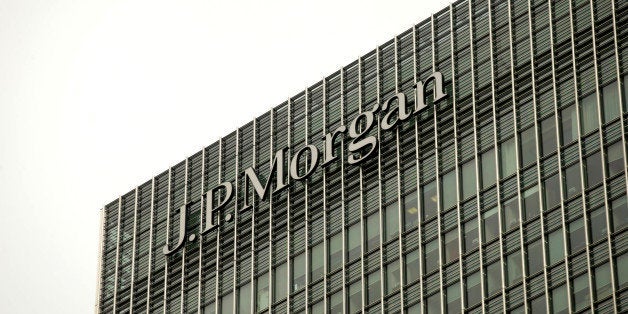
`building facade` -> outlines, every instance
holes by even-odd
[[[628,53],[628,0],[467,0],[454,3],[247,124],[103,207],[96,312],[235,313],[374,313],[507,312],[518,313],[619,312],[628,310],[628,209],[627,205]]]

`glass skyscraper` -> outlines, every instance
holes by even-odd
[[[628,58],[628,0],[467,0],[454,3],[247,124],[106,205],[102,210],[100,260],[96,312],[225,313],[459,313],[628,312],[628,211],[627,200]]]

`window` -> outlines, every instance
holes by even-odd
[[[559,184],[558,173],[544,180],[543,185],[544,199],[545,205],[545,209],[550,209],[559,204],[561,200]],[[527,211],[527,204],[526,206],[526,213]]]
[[[628,286],[628,254],[623,254],[616,259],[616,266],[615,266],[617,273],[617,284],[620,289],[624,288],[624,287]]]
[[[309,257],[310,259],[310,281],[313,282],[323,277],[324,273],[324,243],[319,243],[311,248]]]
[[[518,227],[519,223],[519,208],[516,196],[503,203],[502,209],[503,207],[504,223],[505,230],[510,230],[510,229]]]
[[[628,112],[628,74],[623,77],[623,82],[624,92],[623,90],[624,95],[624,99],[623,103],[624,107],[624,112]]]
[[[423,208],[423,217],[425,221],[435,216],[437,212],[437,202],[438,200],[436,192],[436,188],[435,182],[431,182],[423,187],[423,195],[422,200]]]
[[[268,307],[269,299],[269,282],[268,273],[260,275],[257,279],[257,311],[263,310]]]
[[[500,268],[501,262],[496,262],[486,267],[486,273],[487,293],[489,296],[500,291],[501,285],[501,272]]]
[[[600,240],[605,238],[607,234],[606,221],[606,212],[604,208],[599,208],[591,213],[590,220],[589,219],[590,227],[591,238],[592,244]]]
[[[461,313],[460,288],[460,283],[455,283],[446,288],[446,300],[447,304],[446,313]]]
[[[349,286],[348,292],[349,294],[348,298],[349,308],[349,313],[354,313],[358,310],[362,308],[362,296],[361,294],[362,290],[361,281],[357,281]]]
[[[399,235],[399,212],[398,203],[394,202],[386,207],[385,212],[385,237],[386,241],[391,240]]]
[[[467,308],[481,302],[482,296],[480,283],[480,273],[476,272],[466,278],[466,296]]]
[[[406,314],[420,314],[421,312],[421,303],[419,303],[414,305],[413,305],[407,308]]]
[[[519,250],[516,251],[507,256],[507,268],[508,284],[511,285],[521,280],[522,276],[521,258],[521,254]]]
[[[342,251],[342,234],[338,233],[329,239],[329,269],[334,270],[338,268],[343,264]]]
[[[585,236],[583,222],[582,218],[581,218],[569,224],[569,237],[570,253],[573,254],[578,251],[584,248],[586,244],[585,240]]]
[[[239,288],[238,299],[239,297],[238,312],[239,313],[251,313],[251,285],[252,284],[248,283],[247,284]]]
[[[572,284],[573,296],[573,306],[575,311],[579,311],[579,310],[583,309],[589,305],[589,296],[588,279],[586,273],[573,280]]]
[[[379,213],[376,212],[367,217],[367,251],[369,251],[379,247],[379,238],[380,234],[379,221]]]
[[[607,168],[609,177],[619,173],[623,172],[625,165],[623,157],[622,146],[621,141],[608,147],[606,152],[607,162]]]
[[[535,130],[534,128],[530,128],[520,133],[520,151],[521,155],[520,159],[521,163],[521,167],[527,165],[537,160],[536,151]]]
[[[429,273],[439,268],[440,266],[439,259],[439,255],[438,248],[439,250],[438,240],[436,239],[426,244],[424,250],[425,254],[425,258],[424,265],[426,273]]]
[[[427,304],[426,313],[429,314],[440,314],[441,312],[440,297],[440,293],[437,293],[427,298]]]
[[[477,219],[472,219],[474,220],[469,221],[464,224],[464,234],[465,252],[469,252],[478,247],[478,224]]]
[[[284,299],[287,295],[287,264],[283,263],[275,268],[273,282],[273,287],[274,291],[273,296],[275,302]]]
[[[215,314],[216,312],[216,307],[215,303],[211,303],[207,305],[203,308],[203,314]]]
[[[380,273],[381,272],[377,271],[376,272],[369,274],[367,278],[368,292],[367,296],[369,296],[367,300],[369,305],[370,304],[376,302],[380,300],[381,293],[380,286]]]
[[[455,205],[457,201],[456,196],[456,192],[457,190],[455,176],[455,171],[452,171],[442,176],[441,186],[442,196],[442,201],[443,209],[447,209]]]
[[[561,111],[561,127],[562,141],[562,145],[568,144],[577,139],[577,121],[576,112],[574,109],[574,104]]]
[[[566,197],[569,198],[578,194],[581,192],[581,184],[580,169],[579,164],[575,164],[565,169],[564,174],[565,187]]]
[[[531,301],[529,306],[530,312],[532,314],[547,314],[546,302],[545,295],[536,298]]]
[[[461,169],[462,177],[462,192],[463,200],[477,193],[476,183],[475,160],[474,158],[473,160],[469,161],[462,165]]]
[[[542,244],[540,240],[538,240],[533,242],[527,246],[528,275],[532,275],[542,270],[543,268],[543,257]]]
[[[445,244],[445,263],[448,263],[458,258],[459,256],[458,232],[459,230],[455,229],[445,234],[444,238]]]
[[[599,152],[598,152],[586,158],[586,177],[587,187],[592,187],[602,182],[603,178],[603,172],[601,160],[601,156]]]
[[[522,196],[523,198],[525,220],[529,220],[538,216],[540,210],[539,203],[538,186],[534,186],[524,191]],[[556,187],[554,185],[554,190]],[[516,200],[515,203],[516,205]],[[518,212],[518,207],[517,210]]]
[[[386,266],[386,294],[389,294],[395,290],[399,289],[400,283],[400,276],[399,261],[395,260]]]
[[[625,228],[628,224],[628,208],[626,200],[626,196],[621,197],[611,202],[611,208],[613,220],[613,230],[616,232]]]
[[[405,257],[405,268],[406,284],[411,283],[418,280],[420,275],[420,271],[419,258],[420,258],[418,249],[408,253]]]
[[[567,290],[565,285],[560,286],[552,290],[552,307],[553,313],[558,314],[568,313],[568,309]]]
[[[562,229],[559,229],[549,234],[548,239],[549,248],[548,249],[549,260],[549,264],[552,265],[557,262],[564,258],[564,243]]]
[[[232,314],[234,309],[233,308],[233,299],[234,297],[233,292],[230,293],[222,297],[220,302],[221,304],[221,313],[224,314]]]
[[[293,258],[292,263],[292,290],[293,292],[305,287],[305,269],[306,265],[305,256],[303,253]]]
[[[542,143],[542,155],[546,156],[553,152],[557,149],[555,120],[554,116],[550,116],[552,117],[547,118],[541,122],[541,129],[542,135],[541,133]]]
[[[340,313],[344,313],[343,304],[343,300],[342,291],[339,291],[335,293],[330,297],[329,305],[330,309],[329,313],[331,314]]]
[[[348,244],[348,259],[349,261],[353,260],[357,258],[361,255],[361,249],[360,247],[361,243],[360,224],[358,223],[353,225],[349,228],[347,232]]]
[[[495,238],[499,235],[499,224],[497,208],[493,208],[483,214],[483,229],[484,241],[487,242]]]
[[[595,268],[594,277],[595,283],[596,299],[599,300],[604,298],[609,295],[610,295],[611,291],[611,284],[610,267],[608,262],[604,264]]]
[[[418,214],[417,193],[412,193],[404,197],[404,231],[412,229],[418,225]]]
[[[581,110],[582,128],[582,134],[586,134],[598,128],[599,124],[598,125],[597,102],[597,98],[595,93],[586,97],[580,101]]]
[[[617,82],[614,82],[604,87],[603,88],[603,104],[604,118],[604,122],[607,123],[612,120],[619,116],[620,110],[620,103]]]
[[[493,148],[481,155],[482,167],[482,188],[486,188],[496,183],[496,171],[495,156],[495,152]]]
[[[499,147],[500,155],[500,170],[501,168],[500,178],[505,178],[512,174],[516,171],[517,163],[514,139],[510,139],[500,144],[500,149]]]
[[[324,302],[322,301],[313,305],[310,309],[310,313],[315,314],[323,314],[325,313],[324,306]]]

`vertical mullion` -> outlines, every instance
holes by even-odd
[[[283,283],[287,286],[286,301],[286,311],[290,311],[290,250],[291,243],[290,222],[291,201],[290,198],[290,189],[288,186],[287,192],[286,213],[287,217],[286,220],[287,224],[286,239],[287,260],[286,263],[287,267],[286,274],[286,282]],[[292,98],[288,99],[287,108],[288,129],[287,133],[288,151],[288,156],[292,156],[292,139],[291,135],[292,131]],[[308,307],[308,299],[306,293],[306,299],[305,306],[306,308],[305,313],[307,313]],[[306,214],[305,222],[305,226],[307,229],[307,212]],[[268,277],[274,278],[275,275],[271,273]],[[252,309],[251,313],[256,313],[256,311]],[[290,163],[290,158],[288,158],[288,163]],[[270,281],[274,283],[274,279]],[[254,248],[252,245],[252,252]],[[272,288],[274,291],[274,284]],[[307,244],[306,249],[307,251]]]
[[[471,94],[473,115],[473,131],[475,140],[474,147],[476,158],[476,186],[478,191],[480,191],[480,184],[478,172],[479,168],[477,157],[478,155],[478,150],[477,146],[478,138],[477,132],[476,109],[475,82],[475,66],[474,57],[475,55],[473,29],[473,13],[471,0],[468,0],[469,21],[470,51],[471,63],[470,61],[471,79]],[[484,286],[483,253],[483,240],[482,231],[484,226],[483,223],[481,208],[480,195],[476,196],[477,210],[478,232],[479,246],[478,244],[480,281],[482,301],[481,306],[482,312],[484,312],[484,299],[486,298]],[[494,121],[493,125],[494,131],[495,161],[498,162],[496,130],[496,125]],[[499,174],[496,170],[496,191],[499,191]],[[494,119],[496,116],[494,103],[492,104]],[[499,192],[498,195],[498,203],[499,201]]]
[[[237,314],[239,311],[238,307],[240,302],[238,302],[240,291],[237,283],[238,273],[238,248],[236,239],[238,235],[238,227],[239,223],[238,216],[238,204],[237,200],[238,188],[238,175],[239,163],[240,135],[240,127],[236,131],[236,153],[234,158],[235,162],[234,186],[233,193],[235,193],[234,210],[233,220],[234,222],[234,231],[233,233],[234,237],[233,246],[234,246],[233,261],[233,314]],[[187,169],[187,162],[186,167]],[[187,179],[186,182],[187,185]]]
[[[322,176],[323,214],[323,250],[324,254],[323,269],[323,287],[324,285],[323,302],[324,308],[327,313],[328,309],[328,280],[327,280],[329,268],[328,261],[329,252],[328,251],[329,245],[328,245],[327,220],[327,202],[326,185],[327,181],[326,170],[323,170]],[[322,99],[323,121],[323,134],[325,134],[327,127],[327,90],[326,78],[322,78]],[[309,275],[310,274],[309,267],[310,261],[308,244],[306,244],[306,268],[306,286],[309,292],[309,284],[310,280]],[[305,139],[307,143],[309,134],[308,129],[308,119],[307,108],[306,106],[305,123]]]
[[[256,211],[254,207],[250,208],[251,212],[251,230],[252,228],[251,236],[251,266],[250,282],[252,292],[251,293],[252,299],[250,303],[250,309],[251,313],[256,313],[256,302],[257,298],[256,287],[257,284],[255,278],[256,273],[255,266],[255,256],[256,258],[255,249],[256,236],[255,234],[256,228],[255,213]],[[253,137],[252,156],[252,167],[255,168],[256,166],[257,138],[257,117],[253,121],[253,132],[252,139]],[[245,184],[244,196],[246,200],[248,197],[248,190]]]
[[[220,293],[220,260],[220,256],[219,249],[221,244],[220,241],[220,226],[216,230],[216,259],[215,276],[214,274],[215,282],[215,303],[214,301],[215,309],[215,313],[218,313],[222,306],[221,302]],[[224,139],[220,138],[218,144],[218,161],[217,165],[218,167],[218,182],[222,182],[222,160],[223,140]],[[218,212],[218,225],[220,222],[221,214]],[[213,219],[213,217],[209,217],[209,219]]]
[[[148,270],[147,285],[148,285],[147,289],[146,312],[149,313],[150,311],[151,287],[152,286],[151,275],[153,271],[152,269],[153,253],[153,239],[154,217],[154,210],[155,192],[154,194],[155,188],[155,178],[153,177],[151,181],[151,195],[150,216],[151,214],[150,220],[149,243],[149,251]]]
[[[586,199],[584,178],[582,170],[583,165],[582,150],[582,135],[580,115],[580,102],[578,96],[578,81],[579,77],[577,71],[576,64],[574,22],[573,16],[574,10],[572,0],[569,1],[570,12],[569,16],[570,20],[572,60],[573,79],[575,95],[575,103],[577,122],[577,138],[579,167],[580,177],[582,210],[583,214],[582,221],[583,219],[583,227],[585,231],[585,240],[586,244],[585,246],[587,261],[587,273],[589,294],[591,310],[593,305],[593,281],[591,275],[591,259],[590,261],[589,235],[587,215],[587,208]],[[561,180],[561,186],[562,184],[562,178]]]
[[[269,251],[267,285],[269,291],[268,296],[268,312],[271,313],[273,308],[272,305],[273,295],[272,290],[272,275],[273,253],[273,241],[272,243],[273,235],[273,192],[272,189],[269,193],[269,223]],[[274,130],[275,108],[270,110],[270,124],[269,137],[270,141],[269,148],[269,162],[272,166],[274,156]],[[269,181],[272,176],[272,167],[269,167]],[[276,176],[280,175],[278,171]],[[269,185],[269,189],[273,186]],[[277,176],[277,180],[279,179]]]
[[[105,223],[105,215],[106,207],[103,207],[100,211],[100,217],[99,242],[98,240],[99,246],[99,251],[97,279],[97,285],[95,290],[96,294],[95,313],[100,313],[101,298],[103,270],[103,264],[102,262],[104,258],[103,254],[105,241],[104,243]]]
[[[362,305],[362,310],[363,312],[367,303],[366,299],[367,295],[367,291],[368,287],[365,276],[365,269],[364,265],[365,261],[364,255],[365,251],[365,243],[364,234],[365,230],[364,225],[364,208],[363,175],[363,171],[362,167],[359,167],[359,174],[360,186],[359,190],[360,196],[360,243],[361,256],[360,257],[361,271],[362,299],[361,297]],[[362,57],[359,57],[358,60],[358,105],[358,114],[362,113],[363,98],[362,89],[363,82],[362,81]]]
[[[310,273],[308,268],[309,262],[309,248],[310,244],[309,235],[309,228],[310,224],[309,219],[309,199],[308,195],[309,191],[309,180],[305,180],[304,193],[304,208],[305,221],[304,225],[306,229],[305,234],[305,250],[303,254],[305,255],[305,296],[306,300],[305,309],[305,313],[309,314],[309,307],[308,303],[310,278]],[[309,91],[307,87],[305,89],[305,102],[304,106],[305,116],[306,118],[309,104]],[[305,131],[304,133],[307,142],[308,130],[307,120],[304,124]],[[325,109],[323,104],[323,131],[324,133]],[[291,258],[288,258],[289,262],[289,273],[292,266]],[[324,176],[324,169],[323,172],[323,192],[325,187]],[[323,218],[323,226],[327,225],[326,224],[325,218]],[[323,217],[325,217],[325,209],[323,206]],[[325,305],[326,295],[324,295],[323,303]],[[290,228],[288,228],[288,233],[290,233]],[[325,242],[325,238],[323,238],[323,243]],[[290,248],[288,254],[290,257]],[[289,285],[289,291],[291,290]]]
[[[185,245],[186,239],[184,234],[182,255],[181,260],[182,265],[181,266],[181,288],[180,303],[181,301],[180,308],[180,313],[183,314],[185,305],[185,272],[186,252]],[[184,207],[180,210],[187,211],[187,204],[188,181],[189,175],[188,177],[189,167],[189,158],[186,158],[185,163],[184,188],[184,199],[183,201]],[[136,201],[137,204],[137,198]]]
[[[379,139],[379,145],[377,145],[378,171],[378,194],[379,206],[378,210],[379,220],[379,254],[380,268],[379,272],[380,276],[380,298],[379,302],[380,306],[380,312],[384,314],[384,301],[385,285],[383,256],[384,244],[384,232],[383,223],[384,219],[382,211],[383,202],[382,199],[382,192],[381,147],[381,131],[379,127],[380,123],[379,114],[373,122],[376,123],[377,137]],[[382,58],[381,54],[381,50],[379,46],[376,47],[376,72],[377,84],[376,101],[375,108],[381,103],[381,69],[380,58]]]
[[[113,301],[113,312],[116,312],[117,308],[117,295],[118,279],[119,274],[118,270],[119,266],[120,241],[120,237],[121,231],[120,232],[121,211],[121,201],[122,197],[120,196],[118,199],[118,207],[117,230],[117,235],[116,252],[115,273]]]
[[[201,232],[203,229],[204,222],[203,221],[204,216],[203,213],[203,198],[205,186],[205,156],[206,148],[203,147],[201,157],[201,171],[200,206],[199,212],[200,218],[199,237],[198,235],[199,247],[199,255],[198,278],[198,291],[197,312],[201,314],[202,306],[202,283],[203,247],[203,238]]]
[[[172,174],[172,167],[170,167],[168,171],[168,187],[167,198],[166,231],[166,247],[169,247],[169,232],[170,224],[171,196]],[[168,313],[167,312],[167,298],[168,276],[168,272],[169,260],[168,256],[165,256],[164,267],[164,277],[163,300],[163,305],[164,303],[163,310],[164,314]]]
[[[134,210],[133,233],[133,238],[131,268],[131,278],[130,290],[129,308],[131,312],[133,308],[134,293],[135,269],[136,248],[137,240],[136,242],[137,230],[137,222],[138,200],[138,188],[136,186],[134,196]]]
[[[347,242],[346,239],[346,222],[345,215],[346,217],[345,200],[345,187],[344,156],[344,149],[341,152],[340,163],[341,185],[341,211],[342,215],[341,219],[342,221],[341,225],[342,227],[341,231],[342,245],[341,249],[342,251],[342,291],[343,313],[348,307],[346,281],[347,256],[346,247]],[[340,73],[340,125],[345,125],[345,117],[344,100],[345,96],[344,81],[345,75],[344,68],[341,68]],[[344,147],[344,145],[340,146]]]
[[[398,222],[398,240],[397,238],[399,253],[398,261],[400,284],[399,283],[400,291],[400,308],[403,312],[405,302],[404,301],[404,288],[403,281],[405,270],[403,266],[403,244],[404,222],[403,224],[404,213],[403,209],[404,205],[402,205],[403,200],[402,196],[401,179],[402,170],[400,154],[400,143],[401,145],[399,127],[395,128],[396,136],[396,157],[398,173],[397,174],[397,188]],[[398,48],[398,37],[396,36],[394,40],[394,49],[395,87],[395,94],[399,93],[399,76],[398,72],[399,68],[398,55],[399,55]]]

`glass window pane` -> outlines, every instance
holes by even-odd
[[[419,303],[414,305],[413,305],[407,308],[406,314],[420,314],[421,312],[421,303]]]
[[[418,214],[417,193],[412,193],[404,197],[404,231],[416,227],[418,224]]]
[[[615,232],[624,229],[628,224],[628,208],[626,200],[626,195],[611,202],[611,206],[613,221],[613,227]]]
[[[608,147],[607,152],[607,165],[608,175],[611,176],[623,172],[625,165],[623,157],[622,146],[622,142],[618,142]]]
[[[574,105],[569,106],[571,107],[566,108],[561,111],[561,126],[562,144],[565,145],[570,143],[576,139],[578,130],[577,127],[577,119],[576,112],[574,109]]]
[[[546,156],[553,152],[557,149],[555,121],[555,116],[550,116],[552,117],[547,118],[541,122],[542,152],[543,156]]]
[[[427,299],[427,304],[426,313],[429,314],[440,314],[441,312],[440,299],[440,293],[438,293],[431,296]]]
[[[560,182],[557,174],[546,179],[543,183],[544,200],[545,204],[545,210],[550,209],[559,204],[561,200],[559,184]],[[526,207],[526,213],[527,211],[527,205]]]
[[[585,240],[585,235],[582,218],[569,224],[569,237],[570,253],[572,254],[584,248],[586,243]]]
[[[447,313],[460,313],[461,311],[460,288],[460,283],[456,283],[446,288],[446,297],[447,307],[446,309]]]
[[[379,213],[374,213],[367,217],[367,251],[369,251],[379,247],[379,238],[380,234],[379,229]]]
[[[588,306],[589,304],[589,296],[588,279],[586,274],[580,276],[573,280],[572,286],[573,294],[573,302],[574,310],[578,311]]]
[[[614,119],[619,116],[620,109],[619,92],[617,82],[614,82],[604,87],[603,88],[603,100],[604,122],[606,123]]]
[[[504,142],[500,144],[500,149],[499,147],[500,155],[500,170],[501,168],[500,178],[505,178],[512,174],[516,171],[517,163],[515,146],[514,139],[509,140]]]
[[[324,306],[324,302],[322,301],[313,305],[310,309],[310,313],[315,314],[323,314],[325,313]]]
[[[342,234],[340,233],[335,235],[329,239],[329,269],[334,270],[338,268],[342,265],[343,261],[342,256]]]
[[[444,238],[445,244],[445,263],[448,263],[458,258],[459,256],[458,230],[455,229],[445,234]]]
[[[419,258],[420,258],[418,250],[415,250],[405,255],[405,268],[406,284],[408,284],[418,280],[420,275],[420,271]]]
[[[537,160],[536,153],[535,128],[530,128],[520,133],[520,140],[519,138],[521,157],[521,165],[524,166]]]
[[[549,264],[552,265],[557,262],[564,258],[564,244],[562,228],[549,234],[548,238],[549,246],[548,250],[549,256]]]
[[[442,176],[441,186],[442,200],[443,209],[447,209],[453,206],[457,202],[456,195],[457,190],[455,176],[455,171],[452,171]]]
[[[540,208],[539,203],[538,186],[534,186],[524,191],[523,196],[522,194],[524,205],[524,211],[525,219],[528,220],[537,217],[539,214]],[[554,185],[554,190],[556,187]],[[558,194],[559,196],[559,191]]]
[[[278,301],[286,298],[287,294],[287,264],[283,263],[275,268],[273,281],[273,285],[274,293],[273,292],[274,301]]]
[[[502,206],[503,209],[504,225],[505,230],[510,230],[510,229],[518,227],[519,223],[519,208],[516,196],[506,201]]]
[[[376,302],[380,300],[381,293],[380,286],[380,273],[381,272],[377,271],[376,272],[369,274],[367,278],[368,288],[368,295],[367,293],[368,298],[368,300],[367,298],[368,304]]]
[[[565,284],[560,286],[552,290],[552,305],[553,313],[560,314],[564,313],[568,313],[568,309],[567,290]]]
[[[423,187],[422,203],[423,215],[424,220],[427,220],[435,216],[437,212],[437,202],[438,200],[436,192],[436,188],[435,182],[431,182]]]
[[[565,181],[565,189],[566,197],[569,198],[580,193],[581,191],[581,183],[580,168],[579,164],[575,164],[566,169],[564,173]]]
[[[300,289],[305,287],[305,271],[306,263],[304,254],[301,254],[292,259],[292,291],[296,291]]]
[[[610,267],[608,262],[602,265],[595,268],[594,278],[595,282],[596,299],[601,299],[611,294],[611,284]]]
[[[484,241],[486,242],[491,240],[499,235],[499,224],[497,208],[493,208],[483,214],[483,229]]]
[[[386,266],[386,294],[390,294],[390,293],[399,289],[400,283],[400,275],[399,262],[400,261],[396,260]]]
[[[211,303],[207,305],[203,308],[202,314],[215,314],[216,312],[216,307],[215,303]]]
[[[546,304],[545,295],[536,298],[531,301],[529,306],[530,308],[530,313],[533,314],[546,314],[547,312]]]
[[[465,252],[469,252],[478,247],[478,224],[477,219],[472,219],[474,220],[469,221],[464,224],[465,249]]]
[[[482,164],[482,188],[486,188],[496,183],[496,172],[495,153],[494,149],[492,149],[482,154],[481,158]]]
[[[623,77],[623,86],[624,92],[623,90],[624,95],[624,99],[623,104],[624,108],[624,112],[628,112],[628,74]]]
[[[466,298],[467,308],[480,302],[482,297],[480,282],[480,273],[478,272],[471,275],[466,278]]]
[[[266,274],[260,275],[257,279],[257,310],[259,311],[267,308],[269,300],[269,292],[268,273],[264,273]],[[303,278],[303,282],[304,280],[306,278]]]
[[[247,284],[239,288],[239,296],[238,313],[251,313],[251,287],[250,283]]]
[[[601,183],[603,179],[603,171],[601,161],[601,154],[598,152],[586,158],[586,177],[587,187],[592,187],[599,183]]]
[[[501,275],[500,264],[501,263],[497,262],[490,265],[486,268],[486,274],[487,292],[489,296],[499,291],[501,287]]]
[[[475,163],[475,159],[467,162],[461,167],[462,179],[462,190],[463,200],[477,193],[476,182]]]
[[[329,313],[332,314],[340,313],[344,313],[343,304],[343,302],[342,291],[338,291],[330,297],[329,305],[330,309]]]
[[[532,275],[542,270],[543,268],[543,258],[542,245],[540,239],[527,246],[528,275]]]
[[[386,227],[385,225],[386,242],[398,236],[399,234],[399,212],[398,203],[396,202],[386,206],[385,213],[386,217],[385,218]]]
[[[234,309],[233,308],[233,296],[234,298],[233,292],[231,292],[221,298],[221,313],[224,314],[232,314]]]
[[[348,299],[349,307],[349,311],[350,313],[354,313],[358,310],[362,308],[362,299],[361,290],[362,292],[361,280],[350,285],[348,293],[349,293]]]
[[[628,286],[628,254],[623,254],[616,259],[616,263],[615,267],[617,272],[617,284],[619,287],[621,289],[627,286]]]
[[[310,277],[310,281],[313,282],[323,277],[324,273],[324,243],[320,243],[311,248],[310,253],[310,270],[311,268]]]
[[[596,94],[595,93],[586,97],[580,101],[581,110],[582,128],[582,135],[586,134],[598,128],[597,100]]]
[[[507,256],[507,268],[508,284],[510,285],[517,282],[521,280],[522,276],[521,255],[520,251],[516,251]]]
[[[425,251],[425,258],[424,265],[426,273],[429,273],[439,268],[440,267],[439,258],[439,254],[438,250],[439,246],[437,240],[434,240],[425,245],[424,253]]]
[[[350,226],[347,233],[348,241],[348,258],[350,261],[357,258],[361,255],[361,250],[360,246],[361,242],[360,225],[359,223]]]
[[[590,228],[591,238],[592,244],[606,237],[607,233],[606,222],[606,212],[604,208],[599,208],[591,213],[590,222]]]

